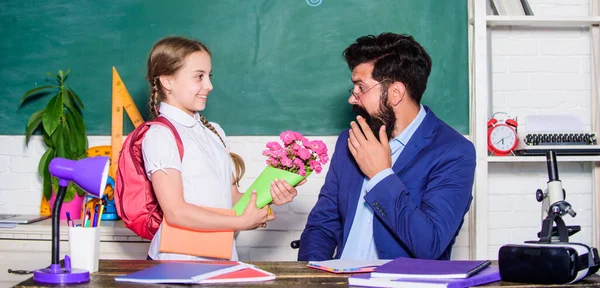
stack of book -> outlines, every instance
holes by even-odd
[[[413,287],[420,288],[439,287],[458,288],[474,286],[501,280],[498,266],[490,266],[490,261],[486,260],[476,261],[465,261],[455,260],[451,261],[404,258],[398,258],[374,269],[376,270],[369,274],[360,274],[349,277],[349,285],[353,286],[376,287]]]

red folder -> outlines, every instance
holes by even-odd
[[[225,283],[248,282],[252,282],[267,281],[275,279],[277,277],[271,273],[256,267],[249,267],[244,269],[213,277],[197,282],[202,284],[215,283]]]

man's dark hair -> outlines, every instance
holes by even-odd
[[[377,36],[371,35],[360,37],[343,52],[344,57],[349,66],[350,70],[363,63],[373,62],[374,66],[372,74],[373,79],[382,82],[385,78],[393,81],[386,83],[382,83],[382,86],[387,88],[391,82],[402,82],[406,87],[408,93],[415,103],[420,104],[421,97],[426,89],[428,77],[431,71],[431,59],[426,50],[409,35],[403,35],[391,33],[383,33]]]

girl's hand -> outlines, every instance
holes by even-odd
[[[249,230],[254,229],[264,224],[266,228],[266,222],[275,219],[274,214],[268,215],[268,211],[269,207],[268,205],[261,209],[257,208],[256,204],[256,200],[257,196],[254,190],[251,195],[249,203],[240,217],[242,220],[242,225],[241,230]]]
[[[271,194],[273,200],[272,203],[279,206],[291,202],[297,195],[297,190],[284,180],[275,179],[271,184],[270,194]],[[300,186],[304,184],[308,180],[304,179],[299,183],[295,187]]]

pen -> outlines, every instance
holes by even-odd
[[[90,227],[90,223],[91,219],[90,220],[91,216],[91,212],[90,214],[89,208],[88,211],[86,213],[86,222],[84,223],[84,227]]]
[[[69,227],[73,227],[73,225],[71,224],[73,224],[72,220],[70,216],[70,212],[67,211],[66,214],[67,219],[67,223]]]
[[[89,209],[86,208],[84,216],[82,219],[82,227],[87,227],[87,225],[86,225],[88,220],[89,214]]]
[[[98,217],[99,216],[98,213],[99,206],[95,206],[94,208],[95,212],[94,210],[94,215],[92,223],[92,227],[97,227]]]
[[[98,220],[97,226],[101,226],[100,225],[102,219],[102,217],[104,210],[104,205],[100,205],[100,210]]]

